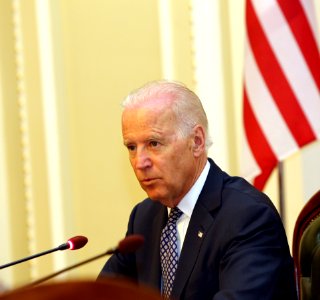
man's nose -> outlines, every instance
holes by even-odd
[[[151,166],[152,162],[151,163],[151,158],[147,150],[145,149],[138,149],[135,160],[135,168],[138,169],[144,169]]]

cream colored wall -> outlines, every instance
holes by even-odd
[[[240,130],[241,123],[243,44],[244,26],[243,22],[244,0],[205,0],[201,1],[169,0],[0,0],[0,219],[4,221],[0,227],[0,264],[57,246],[71,236],[86,235],[90,241],[82,250],[54,253],[0,272],[0,281],[9,287],[17,286],[31,281],[79,261],[95,255],[115,245],[124,236],[129,213],[134,205],[145,196],[138,186],[128,161],[126,151],[122,145],[120,122],[122,98],[131,90],[150,80],[164,77],[183,81],[202,96],[211,123],[214,142],[210,155],[228,172],[238,175],[241,145]],[[318,187],[319,178],[316,158],[319,144],[285,162],[286,176],[286,193],[290,201],[286,218],[288,235],[290,239],[296,217],[304,202]],[[73,277],[96,277],[106,259],[101,259],[66,274],[62,279]],[[265,189],[278,205],[276,174],[275,173]],[[197,14],[205,8],[206,14]]]
[[[68,145],[68,154],[71,173],[70,192],[73,209],[73,227],[80,234],[88,236],[90,242],[81,256],[89,257],[117,244],[118,240],[124,237],[129,214],[134,204],[145,196],[139,189],[129,165],[126,152],[122,144],[120,125],[121,101],[128,91],[142,84],[150,78],[161,78],[159,35],[157,12],[157,2],[148,0],[135,2],[121,1],[63,1],[59,2],[61,36],[57,37],[62,46],[62,62],[66,87],[65,92],[66,126],[66,141]],[[97,276],[105,260],[101,260],[77,271],[85,275]]]
[[[0,14],[1,12],[0,40],[0,73],[1,83],[0,87],[1,135],[1,180],[0,184],[1,202],[1,220],[5,220],[1,224],[1,245],[0,256],[3,263],[22,257],[29,253],[29,227],[28,212],[31,204],[30,181],[30,168],[29,151],[30,147],[26,122],[26,118],[29,108],[25,100],[26,87],[25,86],[25,69],[28,67],[22,64],[25,59],[20,41],[22,40],[21,32],[17,27],[18,23],[22,25],[21,15],[17,15],[17,7],[14,2],[8,1],[1,1]],[[30,280],[30,264],[24,264],[12,269],[1,270],[1,280],[6,284],[10,285],[14,282],[22,282]],[[24,22],[24,26],[28,28],[30,22]],[[36,109],[31,113],[37,113]],[[41,155],[37,158],[41,159]]]
[[[130,1],[18,1],[0,0],[1,21],[6,25],[1,27],[1,112],[4,117],[1,121],[1,161],[5,162],[1,167],[1,203],[5,209],[1,211],[2,220],[7,220],[1,230],[1,262],[7,262],[57,246],[71,236],[84,235],[90,239],[86,247],[76,252],[55,253],[0,272],[0,279],[8,286],[19,285],[50,273],[72,263],[104,251],[113,246],[124,237],[128,216],[134,204],[145,196],[134,179],[122,142],[120,129],[121,99],[132,89],[152,78],[161,78],[161,72],[157,2],[141,1],[134,3]],[[96,277],[105,260],[101,260],[66,275]]]

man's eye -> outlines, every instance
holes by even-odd
[[[127,148],[130,152],[135,150],[137,148],[133,145],[127,145]]]
[[[159,142],[155,141],[150,141],[150,146],[155,147],[157,147],[159,144]]]

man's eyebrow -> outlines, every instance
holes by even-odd
[[[159,140],[163,140],[167,139],[167,136],[163,135],[162,132],[154,132],[156,133],[152,133],[144,138],[142,142],[146,142],[154,139]],[[124,138],[123,140],[123,144],[125,145],[133,143],[135,143],[135,141],[134,141],[129,138]]]
[[[127,139],[124,139],[123,142],[124,145],[127,145],[131,143],[131,141]]]

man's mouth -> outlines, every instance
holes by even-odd
[[[150,185],[154,183],[159,179],[157,178],[144,178],[144,179],[140,181],[143,185]]]

